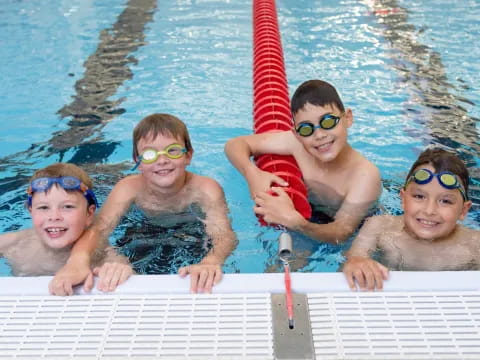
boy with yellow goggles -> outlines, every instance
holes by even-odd
[[[142,163],[149,164],[153,163],[157,160],[160,155],[166,155],[170,159],[176,159],[180,158],[187,153],[187,149],[179,144],[172,144],[159,151],[155,149],[151,148],[145,149],[138,159],[132,171],[137,169],[141,162]]]

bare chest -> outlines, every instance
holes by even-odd
[[[338,210],[342,204],[348,191],[349,183],[344,173],[335,173],[318,169],[313,169],[306,166],[304,170],[301,166],[301,170],[303,175],[303,180],[308,190],[308,196],[310,201],[314,204]]]
[[[479,254],[474,254],[471,247],[464,243],[460,242],[446,242],[432,243],[402,238],[386,240],[381,244],[383,257],[384,261],[388,267],[395,270],[418,271],[445,271],[470,270],[476,268],[476,256]]]
[[[31,276],[54,275],[66,262],[71,252],[57,252],[53,253],[33,244],[29,244],[21,249],[13,249],[6,255],[8,261],[11,266],[13,274],[16,276]]]

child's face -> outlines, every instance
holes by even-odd
[[[408,184],[406,189],[402,189],[400,193],[404,212],[404,217],[405,225],[408,231],[415,236],[421,239],[432,240],[437,240],[446,238],[455,230],[457,222],[464,219],[471,205],[471,201],[464,201],[463,197],[458,189],[447,189],[440,184],[435,176],[430,182],[422,185],[418,184],[413,181]],[[418,168],[427,169],[435,173],[435,169],[430,165],[423,165]]]
[[[328,162],[334,160],[346,146],[347,142],[347,129],[352,125],[353,119],[351,110],[347,109],[343,115],[335,106],[330,105],[322,106],[318,106],[307,103],[304,107],[297,112],[294,117],[294,124],[296,129],[300,124],[309,122],[316,126],[318,126],[322,117],[327,114],[337,115],[341,117],[337,125],[330,129],[317,128],[310,136],[301,136],[294,130],[297,138],[311,155],[323,162]]]
[[[84,196],[78,191],[73,191],[67,192],[61,187],[55,184],[46,192],[34,192],[32,199],[32,205],[30,211],[35,232],[44,243],[49,247],[58,249],[66,247],[74,243],[81,235],[85,229],[92,223],[95,209],[94,205],[88,206],[88,203]]]
[[[172,159],[165,154],[159,154],[157,159],[152,163],[141,163],[139,168],[147,182],[164,189],[177,188],[181,183],[183,186],[186,167],[191,163],[192,152],[190,151],[180,157]],[[178,144],[184,147],[185,145],[184,141],[170,136],[159,135],[153,139],[149,137],[140,139],[138,143],[138,153],[141,154],[147,149],[154,149],[158,151],[161,151],[173,144]]]

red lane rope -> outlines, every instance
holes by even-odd
[[[254,132],[258,134],[266,132],[292,130],[292,118],[290,108],[290,103],[280,36],[276,11],[275,0],[253,0],[253,90],[254,95],[253,106]],[[311,217],[311,209],[307,195],[307,190],[303,182],[301,173],[295,160],[292,156],[273,155],[266,154],[260,156],[255,159],[257,166],[264,171],[268,171],[279,176],[288,182],[289,186],[284,188],[292,200],[298,212],[307,219]],[[267,225],[262,219],[258,219],[262,225]]]

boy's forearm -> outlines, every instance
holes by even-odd
[[[94,253],[98,246],[98,238],[96,232],[90,228],[91,229],[87,229],[80,239],[75,243],[72,249],[70,257],[68,262],[74,261],[85,262],[85,261],[89,263],[91,257]]]
[[[313,239],[332,244],[336,245],[344,243],[348,238],[355,230],[351,227],[344,223],[340,223],[336,221],[329,223],[324,224],[320,224],[314,223],[303,218],[293,229],[294,230],[302,233]]]
[[[227,142],[225,146],[225,152],[229,160],[242,175],[246,177],[251,169],[256,166],[251,162],[250,158],[252,154],[247,144],[243,141],[238,138],[236,138]]]
[[[111,246],[108,246],[104,251],[105,256],[102,260],[102,263],[111,262],[113,263],[130,264],[130,263],[127,257],[121,254],[119,254],[116,248]]]
[[[201,261],[202,264],[214,264],[223,265],[226,259],[233,251],[237,247],[238,241],[234,235],[226,237],[227,241],[223,239],[219,241],[214,242],[214,246]]]

